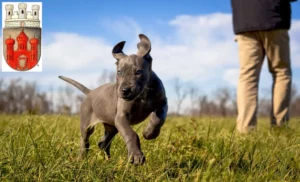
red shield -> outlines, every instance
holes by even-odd
[[[27,11],[28,5],[25,3],[18,3],[18,5],[16,8],[13,4],[7,3],[5,6],[6,15],[4,23],[3,32],[3,55],[6,62],[9,67],[15,70],[20,71],[27,71],[32,69],[37,66],[40,60],[41,54],[41,23],[39,13],[41,6],[34,4],[30,7],[32,11]],[[17,8],[20,11],[13,11]]]

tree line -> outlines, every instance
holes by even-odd
[[[0,113],[15,114],[22,114],[26,113],[35,114],[76,114],[79,112],[81,103],[84,97],[83,94],[75,92],[75,88],[69,85],[60,88],[56,91],[51,87],[46,91],[41,91],[36,83],[23,80],[19,78],[6,81],[2,79],[0,81]],[[172,115],[209,116],[222,116],[220,117],[236,116],[237,112],[236,103],[236,93],[232,89],[226,88],[219,88],[209,95],[201,94],[198,88],[186,85],[178,79],[174,79],[173,90],[176,97],[173,103],[176,103],[174,110],[168,113]],[[295,85],[292,88],[290,111],[291,117],[300,116],[300,95]],[[259,116],[269,116],[271,108],[271,98],[269,98],[271,92],[266,91],[266,97],[261,97],[259,100],[259,107],[258,112]],[[113,82],[115,79],[114,73],[105,70],[100,76],[97,84],[100,85],[109,82]],[[183,107],[183,103],[188,103],[188,106]]]

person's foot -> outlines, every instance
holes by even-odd
[[[252,133],[256,131],[256,126],[248,126],[248,127],[241,129],[242,128],[237,128],[238,133],[241,134],[247,134]]]
[[[276,125],[271,125],[271,130],[274,131],[290,131],[294,129],[290,128],[287,124],[285,124],[280,126]]]

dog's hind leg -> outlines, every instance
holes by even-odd
[[[143,135],[145,139],[149,140],[154,139],[158,137],[160,133],[160,130],[164,123],[167,115],[168,108],[167,101],[160,106],[162,107],[160,107],[153,112],[151,113],[151,117],[149,122],[147,126],[143,132]]]
[[[90,143],[89,144],[89,139],[90,135],[94,132],[94,127],[87,127],[86,129],[82,128],[81,129],[81,144],[80,153],[80,157],[83,158],[86,156],[89,149]]]
[[[92,111],[92,110],[88,102],[86,101],[84,101],[82,106],[81,109],[81,120],[80,124],[81,134],[81,140],[80,153],[80,157],[83,158],[85,157],[89,149],[90,144],[89,142],[89,138],[92,134],[94,131],[94,127],[97,122],[94,122],[98,120],[97,119]]]
[[[114,137],[118,132],[117,128],[115,126],[104,123],[103,123],[105,131],[104,135],[101,140],[100,142],[99,140],[98,147],[103,150],[104,150],[107,155],[108,158],[110,158],[110,149],[111,143]]]

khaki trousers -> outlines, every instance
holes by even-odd
[[[240,73],[237,91],[237,106],[238,110],[237,125],[237,131],[241,133],[246,133],[256,128],[257,120],[256,113],[257,115],[258,101],[258,86],[260,73],[264,58],[267,57],[269,70],[273,77],[272,96],[271,124],[275,126],[281,126],[289,120],[289,107],[291,91],[291,69],[290,56],[289,37],[288,30],[273,30],[271,31],[256,31],[243,33],[236,36],[236,41],[238,42],[240,66]]]

